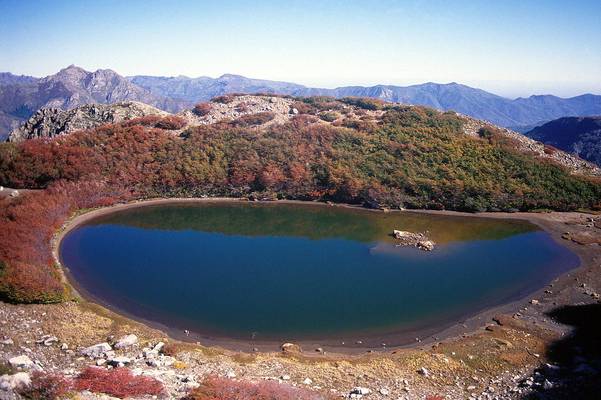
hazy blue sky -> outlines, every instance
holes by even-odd
[[[601,93],[601,0],[563,1],[544,0],[460,1],[294,1],[136,1],[132,0],[58,1],[0,0],[0,70],[43,77],[72,63],[90,70],[109,67],[124,75],[141,74],[157,75],[218,76],[226,72],[259,78],[292,81],[311,86],[332,87],[345,85],[382,83],[403,85],[431,81],[443,83],[457,81],[511,97],[545,93],[567,96],[586,92]]]

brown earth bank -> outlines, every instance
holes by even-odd
[[[531,221],[547,231],[558,241],[579,255],[582,264],[579,268],[557,278],[547,286],[525,299],[481,313],[421,340],[408,348],[386,349],[355,349],[353,354],[342,354],[339,349],[303,343],[275,348],[234,351],[232,346],[199,344],[181,341],[164,332],[120,315],[83,298],[62,304],[44,305],[15,305],[0,303],[0,370],[0,388],[8,389],[15,372],[22,370],[30,375],[35,369],[73,377],[89,365],[111,368],[123,365],[137,375],[154,377],[165,384],[164,398],[182,398],[208,376],[219,376],[238,381],[274,381],[315,391],[324,397],[380,399],[421,399],[438,395],[445,399],[567,398],[597,398],[601,384],[601,358],[600,341],[601,305],[598,294],[601,290],[601,248],[597,240],[577,240],[582,237],[601,238],[601,231],[595,215],[583,213],[494,213],[468,214],[449,212],[454,215],[476,215],[481,217],[523,219]],[[72,219],[57,236],[56,245],[64,233],[86,219],[121,208],[139,206],[139,202],[94,211]],[[106,342],[109,347],[94,354],[82,354],[84,348]],[[122,347],[114,345],[125,335],[136,335],[135,342]],[[0,399],[19,398],[12,390],[0,390]],[[99,395],[82,393],[83,398],[94,398]],[[156,204],[171,200],[155,200],[144,204]]]

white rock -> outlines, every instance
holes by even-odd
[[[0,390],[8,391],[25,387],[29,386],[31,384],[31,380],[29,374],[25,372],[21,372],[11,375],[4,375],[0,376]]]
[[[11,338],[0,341],[0,344],[5,345],[13,345],[14,343],[14,342]]]
[[[307,378],[302,382],[306,385],[310,385],[314,382],[309,378]]]
[[[97,344],[83,349],[82,351],[81,349],[81,354],[89,357],[94,358],[100,357],[113,349],[111,347],[108,343],[104,342],[104,343]]]
[[[14,357],[10,359],[9,358],[9,363],[12,367],[17,368],[30,368],[33,366],[33,362],[29,357],[25,355],[21,355],[21,356]]]
[[[236,378],[236,376],[235,372],[231,371],[229,371],[226,373],[226,377],[231,379]]]
[[[138,338],[135,334],[132,334],[121,337],[114,346],[117,349],[121,349],[133,346],[135,344],[138,342]]]
[[[386,396],[390,394],[389,390],[385,388],[381,388],[379,391],[380,394],[384,396]]]
[[[282,375],[280,378],[280,379],[285,380],[289,380],[292,378],[288,375]]]
[[[425,376],[423,377],[428,377],[429,375],[429,371],[425,368],[423,367],[418,370],[418,372],[419,374]]]

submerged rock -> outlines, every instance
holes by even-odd
[[[392,236],[396,239],[400,241],[398,245],[401,246],[412,246],[425,251],[431,251],[434,249],[435,243],[431,240],[423,233],[415,233],[406,231],[398,230],[393,230]]]

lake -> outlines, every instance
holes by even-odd
[[[174,330],[188,330],[203,337],[226,338],[247,341],[327,340],[338,343],[377,336],[392,337],[390,345],[408,343],[408,337],[421,329],[447,326],[479,311],[523,297],[579,263],[578,257],[534,225],[524,221],[400,212],[379,212],[345,207],[279,203],[214,202],[207,201],[135,207],[93,218],[67,233],[60,245],[61,260],[80,289],[101,303],[135,317],[160,324]],[[394,229],[426,233],[437,245],[432,252],[398,246],[391,234]]]

